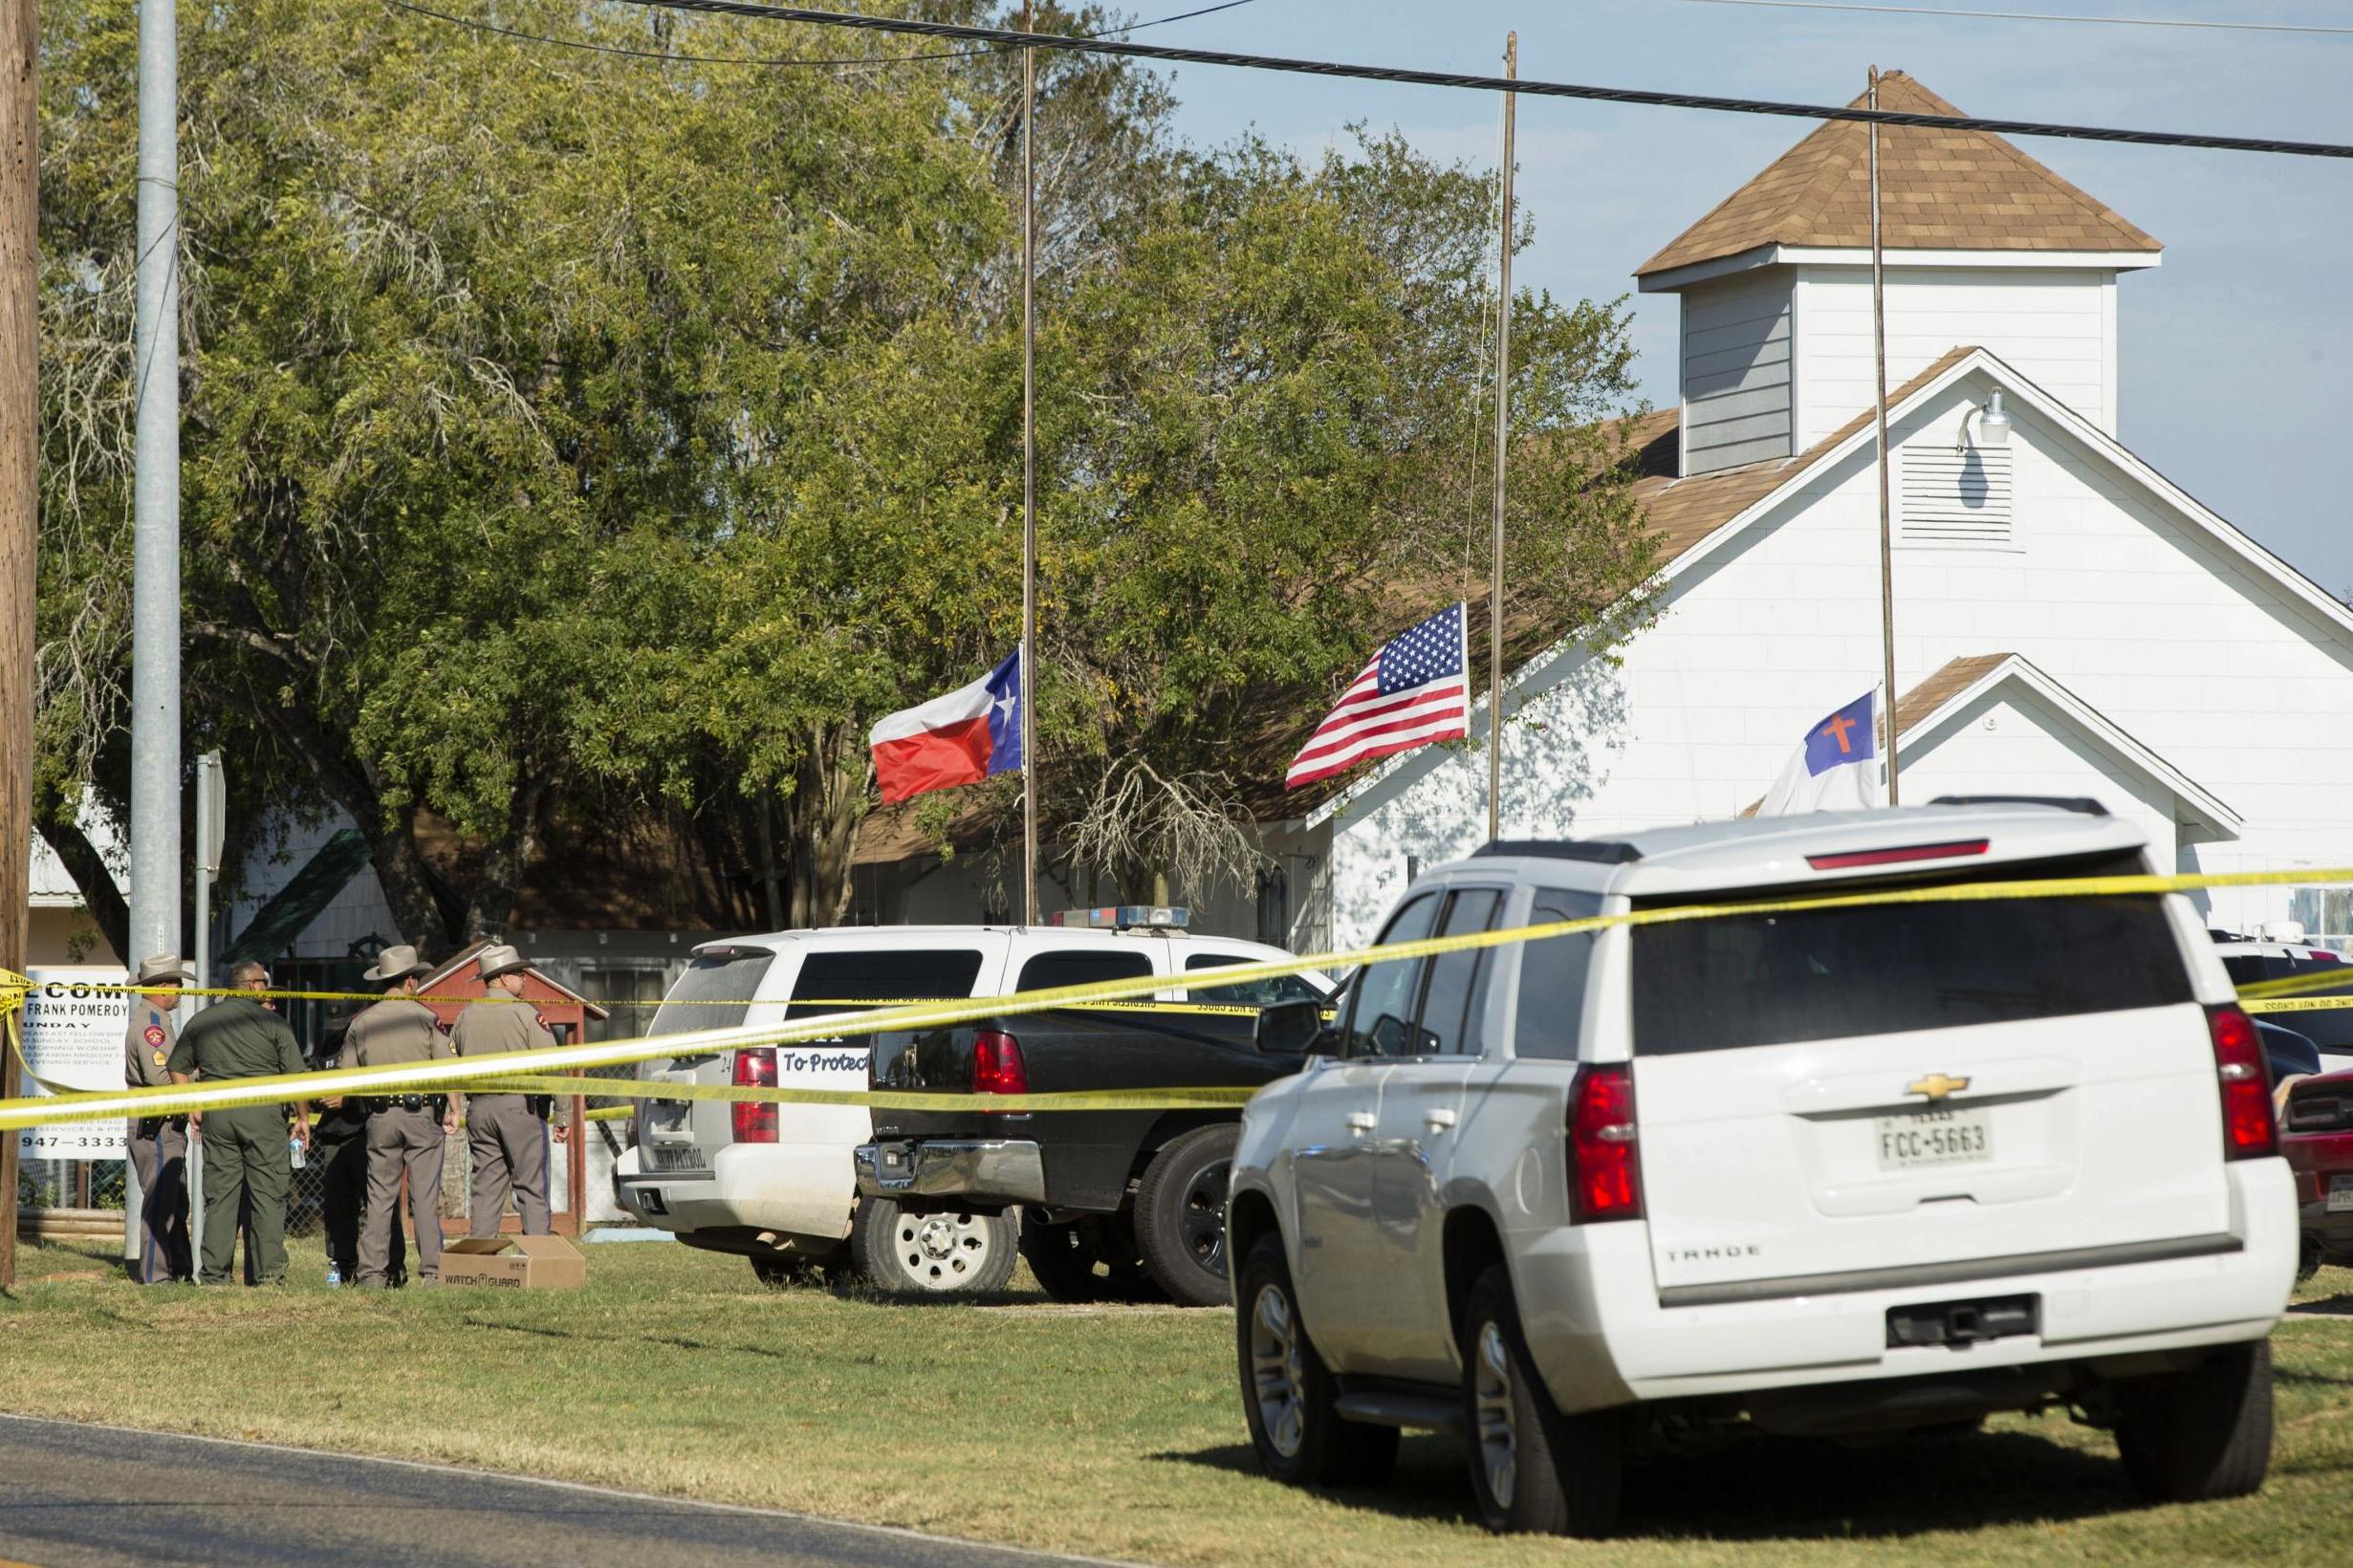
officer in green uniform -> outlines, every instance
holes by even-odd
[[[292,1171],[286,1107],[278,1103],[216,1108],[191,1120],[203,1138],[205,1160],[205,1219],[200,1279],[203,1284],[230,1283],[241,1207],[249,1198],[248,1270],[259,1284],[283,1284],[287,1266],[284,1233]],[[173,1081],[185,1085],[199,1073],[208,1086],[231,1080],[304,1071],[299,1046],[285,1021],[256,999],[239,996],[223,999],[202,1012],[184,1030],[168,1063]],[[310,1133],[306,1106],[295,1105],[295,1137],[307,1144]]]
[[[357,1096],[323,1101],[327,1107],[314,1122],[313,1160],[323,1167],[321,1211],[328,1256],[326,1282],[332,1288],[358,1280],[359,1249],[367,1182],[366,1130],[369,1118],[364,1101]],[[389,1227],[387,1282],[396,1286],[405,1279],[405,1248],[403,1230],[397,1221]],[[342,1038],[332,1034],[318,1059],[319,1071],[338,1067]]]
[[[372,1098],[366,1132],[367,1187],[357,1282],[364,1288],[389,1286],[390,1233],[399,1224],[396,1203],[405,1174],[420,1282],[437,1284],[441,1248],[439,1199],[447,1136],[457,1129],[460,1096],[407,1091]],[[454,1056],[449,1037],[432,1010],[415,999],[418,978],[430,971],[411,945],[388,946],[362,979],[385,986],[386,995],[351,1019],[340,1060],[341,1068],[419,1063]]]
[[[125,1141],[142,1196],[138,1252],[130,1261],[131,1278],[141,1284],[185,1281],[193,1274],[187,1232],[186,1171],[187,1120],[185,1116],[129,1118]],[[175,1041],[174,1013],[179,1001],[179,989],[191,972],[176,955],[151,955],[138,966],[138,991],[131,995],[125,1040],[125,1083],[130,1088],[169,1086],[168,1067]]]
[[[544,1234],[550,1231],[548,1099],[540,1096],[476,1093],[468,1098],[467,1117],[470,1164],[469,1230],[477,1237],[496,1235],[512,1189],[524,1234]],[[471,1057],[555,1048],[556,1043],[533,1008],[521,1002],[527,962],[512,945],[494,944],[482,950],[477,963],[488,1001],[468,1007],[455,1024],[451,1041],[458,1056]],[[555,1133],[559,1142],[567,1130],[559,1126]]]

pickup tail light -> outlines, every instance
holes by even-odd
[[[1585,1223],[1643,1218],[1635,1109],[1629,1066],[1623,1064],[1587,1064],[1579,1068],[1572,1086],[1569,1115],[1570,1176],[1573,1222]]]
[[[2219,1085],[2225,1142],[2225,1160],[2258,1158],[2277,1154],[2278,1145],[2269,1077],[2258,1033],[2249,1016],[2236,1006],[2209,1007],[2210,1031]]]
[[[1009,1033],[992,1029],[981,1029],[973,1036],[971,1074],[971,1088],[973,1093],[1008,1095],[1028,1093],[1026,1069],[1017,1040]]]
[[[778,1142],[778,1106],[773,1103],[736,1101],[730,1104],[732,1139],[736,1143]],[[745,1048],[735,1053],[732,1081],[736,1087],[775,1087],[778,1078],[774,1047]]]

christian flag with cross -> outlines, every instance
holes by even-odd
[[[1468,704],[1467,607],[1462,602],[1412,627],[1382,647],[1359,675],[1289,767],[1285,788],[1296,788],[1343,772],[1362,762],[1424,745],[1467,735]]]
[[[1875,725],[1875,692],[1869,692],[1815,722],[1756,810],[1759,817],[1830,810],[1863,809],[1881,804],[1877,769],[1872,765],[1878,753]]]

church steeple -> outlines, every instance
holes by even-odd
[[[1679,235],[1636,272],[1642,291],[1683,295],[1683,472],[1696,473],[1795,453],[1868,403],[1868,126],[1838,120],[1819,127]],[[1958,343],[1982,343],[2110,430],[2116,425],[2114,281],[2121,271],[2158,265],[2162,247],[2146,233],[2003,139],[1987,133],[1936,127],[1891,127],[1881,130],[1882,233],[1888,267],[1888,379],[1898,382]],[[1954,117],[1962,112],[1899,71],[1881,76],[1881,106]]]

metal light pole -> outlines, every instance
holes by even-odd
[[[1491,842],[1500,837],[1501,729],[1503,714],[1503,651],[1505,499],[1509,415],[1510,337],[1512,295],[1511,274],[1513,243],[1515,93],[1504,94],[1500,191],[1501,222],[1498,284],[1498,334],[1494,460],[1491,525],[1490,642],[1490,728],[1488,795],[1488,836]],[[1516,77],[1516,32],[1508,33],[1504,75]]]
[[[129,951],[121,956],[134,971],[145,957],[180,951],[181,803],[180,718],[179,391],[176,110],[176,17],[174,0],[139,0],[139,123],[136,226],[133,642]],[[125,1256],[136,1256],[141,1201],[134,1164],[127,1163]]]
[[[134,620],[132,717],[130,951],[122,956],[134,968],[147,956],[179,952],[181,856],[179,453],[176,98],[176,23],[174,0],[141,0],[137,207]]]
[[[1879,546],[1883,621],[1883,672],[1882,725],[1885,740],[1887,805],[1898,804],[1898,742],[1894,706],[1896,698],[1889,468],[1886,418],[1887,391],[1880,185],[1880,125],[1875,120],[1868,125],[1872,303],[1875,361]],[[1874,64],[1869,70],[1868,107],[1877,111],[1879,75]]]
[[[37,23],[35,0],[0,0],[0,967],[22,972],[27,963],[30,882],[38,456]],[[19,1134],[0,1132],[0,1290],[13,1287],[15,1274]],[[15,1098],[21,1091],[16,1055],[0,1047],[0,1098]]]
[[[1039,921],[1036,882],[1038,851],[1038,792],[1034,699],[1036,686],[1036,556],[1035,386],[1035,92],[1034,49],[1025,46],[1022,52],[1023,103],[1022,115],[1023,561],[1019,721],[1022,751],[1024,819],[1023,879],[1025,925],[1035,926]],[[1022,31],[1033,31],[1031,0],[1023,0]]]

